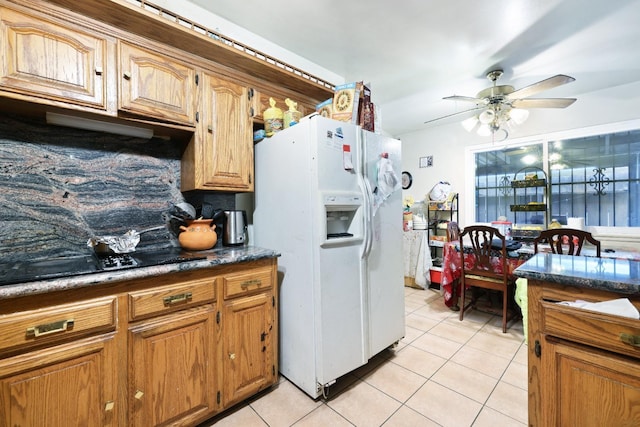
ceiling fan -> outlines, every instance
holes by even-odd
[[[476,129],[480,135],[491,135],[500,130],[504,130],[506,139],[507,131],[502,127],[511,122],[519,124],[525,121],[528,116],[528,109],[537,108],[566,108],[575,102],[577,98],[528,98],[533,95],[574,81],[573,77],[559,74],[517,90],[512,85],[496,85],[497,81],[503,74],[503,70],[498,69],[488,72],[487,77],[494,85],[479,92],[476,97],[460,96],[449,96],[442,99],[474,103],[475,107],[424,122],[429,123],[455,116],[472,116],[462,122],[463,126],[470,132]]]

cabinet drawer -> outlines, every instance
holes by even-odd
[[[44,309],[18,312],[0,316],[0,322],[2,326],[2,334],[0,334],[0,355],[7,350],[16,350],[23,347],[27,348],[66,340],[71,337],[76,338],[94,333],[115,330],[116,322],[117,300],[115,296],[112,296],[80,302],[54,306]]]
[[[214,301],[215,299],[215,286],[216,278],[207,278],[202,280],[179,283],[147,290],[132,292],[129,293],[129,320],[135,320],[195,306]]]
[[[544,322],[543,333],[571,341],[593,346],[633,357],[640,358],[640,320],[617,316],[561,305],[546,301],[542,301],[543,316]],[[638,343],[633,345],[626,342],[635,338]]]
[[[242,295],[246,295],[254,293],[263,292],[271,289],[272,285],[271,275],[272,271],[271,267],[266,267],[248,270],[241,273],[229,275],[223,278],[224,284],[224,299],[227,299]]]

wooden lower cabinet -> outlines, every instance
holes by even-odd
[[[0,360],[0,426],[45,426],[50,427],[91,426],[118,426],[118,411],[114,363],[115,357],[113,334],[107,334]]]
[[[640,341],[640,320],[556,304],[556,302],[581,300],[597,302],[627,297],[640,310],[640,297],[562,285],[528,279],[529,355],[529,425],[538,427],[565,426],[597,427],[608,426],[640,426],[640,346],[627,343],[625,337],[634,337]]]
[[[277,382],[277,313],[276,258],[269,258],[129,281],[111,282],[73,291],[0,301],[0,427],[27,426],[44,426],[51,427],[196,425]]]
[[[223,388],[223,405],[227,407],[244,399],[273,384],[276,379],[276,366],[274,346],[274,308],[275,302],[271,292],[265,292],[255,295],[231,300],[224,303],[223,312],[223,318],[225,330],[223,336],[222,366],[224,383]]]
[[[208,305],[162,317],[131,326],[129,330],[130,342],[130,367],[128,393],[131,426],[153,426],[170,424],[178,421],[182,424],[192,424],[207,414],[215,412],[218,407],[215,399],[216,379],[215,348],[216,331],[214,317],[214,306]]]
[[[556,397],[555,404],[547,406],[544,419],[549,419],[550,425],[561,426],[640,426],[640,366],[639,362],[594,349],[548,339],[546,343],[546,355],[549,360],[550,377],[548,378],[546,395]]]

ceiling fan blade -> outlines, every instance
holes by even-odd
[[[512,107],[517,108],[525,109],[540,108],[565,108],[573,104],[576,100],[576,98],[527,98],[525,99],[517,99],[511,102]]]
[[[573,77],[562,75],[557,75],[538,82],[515,91],[506,96],[507,99],[523,99],[541,92],[575,81]]]
[[[484,106],[480,107],[477,107],[466,110],[461,111],[443,116],[433,119],[425,121],[424,124],[426,124],[446,119],[459,116],[465,115],[472,116],[474,112],[484,109]]]
[[[480,104],[484,102],[482,99],[471,97],[463,96],[459,96],[453,95],[455,96],[450,96],[442,98],[445,100],[452,100],[457,101],[472,102],[479,105]]]

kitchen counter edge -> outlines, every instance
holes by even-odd
[[[280,253],[273,250],[253,246],[229,247],[198,252],[204,259],[136,268],[106,271],[82,275],[35,281],[0,286],[0,299],[5,299],[50,293],[56,291],[61,291],[130,280],[139,279],[152,276],[156,276],[183,271],[190,271],[237,263],[255,261],[262,259],[279,257]]]
[[[515,270],[514,274],[519,277],[538,280],[565,285],[613,292],[630,295],[640,295],[640,261],[633,260],[561,255],[545,253],[535,255]]]

